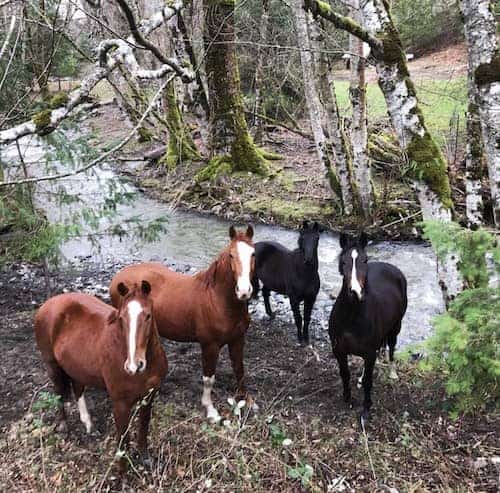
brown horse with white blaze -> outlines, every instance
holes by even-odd
[[[201,345],[203,373],[203,392],[201,401],[206,410],[208,419],[216,422],[221,419],[212,402],[211,393],[215,380],[215,372],[220,349],[228,344],[233,370],[237,381],[238,396],[246,396],[243,359],[245,336],[250,321],[247,304],[252,294],[251,280],[254,273],[255,264],[253,239],[253,228],[249,225],[245,232],[237,232],[232,225],[229,230],[230,242],[208,269],[193,275],[189,275],[178,273],[159,263],[142,263],[127,267],[116,274],[111,283],[110,290],[113,305],[118,306],[120,302],[120,293],[118,287],[121,283],[128,285],[136,283],[138,279],[146,279],[152,286],[154,313],[160,335],[171,340],[183,342],[197,342]]]
[[[61,424],[65,426],[66,418],[63,401],[69,397],[72,389],[77,401],[81,420],[85,425],[87,432],[91,431],[92,426],[84,395],[85,386],[106,388],[113,404],[113,410],[118,437],[126,446],[128,439],[127,429],[134,404],[145,396],[151,396],[139,412],[138,449],[144,456],[147,452],[147,435],[153,398],[167,372],[167,360],[160,341],[154,317],[150,283],[143,281],[128,287],[122,284],[117,287],[121,295],[119,307],[115,309],[93,296],[82,293],[68,293],[55,296],[46,301],[36,313],[34,324],[36,341],[57,394],[62,398],[60,413]]]

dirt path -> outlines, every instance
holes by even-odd
[[[389,491],[465,490],[470,491],[497,491],[498,473],[492,459],[499,456],[498,439],[499,420],[497,415],[489,414],[453,421],[448,416],[449,402],[445,399],[441,382],[435,376],[422,374],[413,363],[399,363],[399,383],[389,381],[387,367],[379,361],[375,383],[373,415],[364,435],[360,430],[357,418],[358,408],[348,410],[342,402],[340,380],[328,346],[316,347],[317,353],[297,346],[292,327],[252,323],[248,336],[245,360],[250,388],[260,406],[260,414],[235,418],[226,400],[233,390],[233,379],[226,350],[222,354],[217,373],[216,404],[230,423],[226,426],[208,426],[200,413],[201,376],[198,346],[165,342],[170,368],[155,408],[150,439],[152,469],[144,469],[139,463],[126,479],[119,479],[111,468],[115,444],[109,401],[102,391],[89,391],[89,409],[97,431],[86,436],[73,404],[70,416],[70,431],[67,435],[54,432],[54,409],[36,410],[51,400],[43,393],[51,389],[34,344],[31,322],[34,310],[45,297],[41,272],[19,268],[0,273],[1,298],[0,347],[2,358],[0,381],[0,489],[16,491],[126,491],[132,490],[203,491]],[[99,268],[87,266],[85,270],[62,273],[53,279],[58,289],[84,289],[102,295],[116,265]],[[361,394],[354,390],[359,406]],[[354,376],[360,370],[355,363]]]

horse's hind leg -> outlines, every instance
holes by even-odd
[[[64,401],[69,399],[71,390],[71,380],[62,367],[54,360],[50,360],[46,362],[49,377],[53,384],[55,393],[60,397],[59,408],[59,420],[60,422],[58,427],[62,432],[66,427],[66,414],[64,406]]]
[[[270,290],[265,286],[262,287],[262,292],[265,306],[266,314],[271,318],[275,317],[274,316],[274,312],[273,314],[270,304]]]
[[[201,402],[206,409],[207,417],[210,421],[219,422],[221,418],[217,410],[214,406],[211,397],[212,388],[215,382],[215,371],[220,350],[219,344],[215,343],[202,345],[203,384],[203,392]]]
[[[305,340],[303,336],[302,325],[302,317],[300,311],[300,301],[296,298],[291,297],[290,302],[297,330],[298,341],[300,344],[304,344]]]
[[[92,424],[89,412],[87,406],[84,394],[85,386],[76,382],[72,380],[74,396],[77,401],[80,418],[81,422],[85,425],[86,431],[88,433],[90,433],[92,429]]]

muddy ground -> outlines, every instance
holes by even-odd
[[[292,326],[252,322],[248,334],[245,360],[249,386],[261,409],[257,415],[244,413],[240,420],[233,415],[227,400],[233,393],[233,381],[227,352],[223,350],[218,368],[214,401],[229,422],[228,426],[206,424],[200,406],[201,374],[199,349],[196,345],[165,343],[170,368],[155,406],[150,436],[151,468],[144,468],[131,452],[132,467],[127,477],[120,477],[112,463],[115,449],[114,428],[109,401],[103,391],[87,391],[88,403],[95,430],[88,436],[79,420],[75,404],[71,406],[69,433],[57,433],[54,428],[54,409],[50,397],[51,388],[34,343],[32,324],[33,312],[46,297],[43,274],[38,270],[18,265],[0,273],[0,310],[2,314],[0,325],[0,490],[5,491],[258,491],[494,491],[498,490],[499,466],[499,416],[494,413],[452,420],[449,415],[450,403],[445,397],[440,376],[420,372],[417,362],[398,362],[400,381],[389,381],[387,366],[377,362],[373,415],[363,434],[357,417],[362,394],[354,389],[357,404],[354,409],[347,408],[341,399],[341,387],[337,368],[326,345],[307,350],[297,346]],[[101,296],[105,295],[110,277],[119,266],[96,267],[89,264],[52,276],[54,291],[82,289]],[[357,362],[353,362],[355,376],[360,371]]]

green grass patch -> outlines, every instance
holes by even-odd
[[[331,206],[320,205],[316,202],[306,199],[295,201],[290,201],[277,198],[258,198],[250,201],[246,204],[249,210],[254,213],[263,213],[270,214],[278,220],[285,221],[294,221],[301,220],[305,218],[315,218],[321,216],[329,215],[334,212]]]
[[[442,145],[444,136],[450,129],[450,122],[459,116],[459,131],[465,131],[465,117],[467,97],[466,77],[460,77],[449,80],[425,80],[415,81],[416,87],[421,109],[430,131]],[[383,95],[377,83],[368,83],[367,88],[368,112],[370,122],[387,116],[387,109]],[[340,111],[344,116],[350,113],[349,93],[349,83],[345,81],[336,81],[336,93]]]

